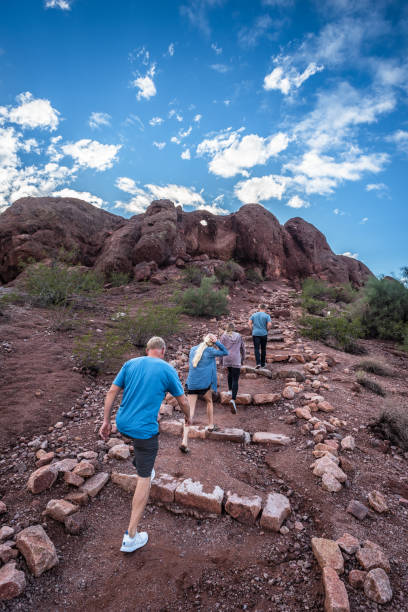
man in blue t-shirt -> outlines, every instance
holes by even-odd
[[[248,323],[252,333],[253,339],[256,364],[256,369],[263,367],[265,367],[266,359],[266,350],[268,330],[272,327],[271,317],[266,312],[266,304],[260,304],[258,311],[251,315]]]
[[[107,393],[104,409],[104,420],[99,433],[105,441],[111,433],[111,413],[117,394],[123,389],[122,401],[116,417],[118,431],[132,439],[134,448],[134,463],[138,476],[137,484],[132,503],[131,515],[128,529],[125,533],[120,551],[131,552],[145,545],[149,535],[145,532],[138,532],[137,528],[145,508],[149,495],[151,481],[154,477],[154,464],[158,450],[159,425],[157,420],[160,406],[167,392],[171,393],[177,400],[185,416],[186,425],[190,425],[190,408],[176,370],[164,361],[166,346],[162,338],[152,337],[147,344],[147,356],[131,359],[124,364]]]

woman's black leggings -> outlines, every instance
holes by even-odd
[[[232,399],[235,400],[238,392],[238,383],[240,375],[240,367],[228,367],[228,387],[229,389],[232,393]]]

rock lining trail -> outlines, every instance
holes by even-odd
[[[215,421],[221,430],[211,433],[205,432],[203,404],[199,401],[189,456],[180,456],[177,446],[182,426],[172,397],[164,398],[160,416],[161,443],[149,504],[142,525],[151,535],[147,548],[127,557],[118,552],[136,480],[129,458],[133,449],[128,440],[114,431],[106,444],[97,438],[105,394],[113,375],[87,384],[82,393],[55,416],[59,419],[46,429],[40,424],[34,436],[29,430],[4,449],[0,462],[1,476],[0,587],[0,610],[97,610],[243,610],[376,610],[379,602],[384,610],[408,610],[406,575],[408,568],[402,535],[408,516],[407,456],[370,436],[368,406],[374,411],[377,398],[350,390],[352,365],[358,359],[301,338],[294,322],[296,296],[282,283],[264,283],[264,297],[275,323],[268,345],[266,370],[255,370],[250,336],[246,338],[249,359],[242,371],[237,416],[231,414],[222,393],[227,384],[220,368],[220,394],[215,403]],[[223,322],[188,320],[182,334],[170,343],[168,358],[185,380],[189,348],[198,341],[207,327],[213,332]],[[258,289],[241,291],[238,309],[233,291],[231,297],[232,317],[245,336],[248,313],[260,299]],[[18,362],[20,342],[12,341],[13,350],[4,357],[5,368]],[[46,400],[40,380],[30,388],[35,398]],[[113,291],[105,303],[114,312],[121,300]],[[23,309],[16,306],[14,315],[18,321]],[[396,392],[405,387],[398,379]]]

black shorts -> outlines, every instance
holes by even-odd
[[[210,391],[211,386],[208,387],[204,389],[192,389],[190,390],[185,384],[185,394],[188,395],[204,395],[209,389]]]
[[[159,434],[157,434],[152,437],[147,439],[132,439],[134,450],[134,456],[133,465],[135,466],[138,476],[142,478],[150,477],[153,469],[159,446]]]

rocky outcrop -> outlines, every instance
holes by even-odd
[[[267,278],[276,279],[283,278],[300,279],[310,276],[318,277],[333,283],[351,282],[358,287],[372,274],[365,265],[355,259],[333,254],[323,234],[312,225],[300,218],[291,219],[282,227],[274,215],[258,204],[247,204],[231,215],[219,216],[203,211],[186,212],[168,200],[153,201],[145,213],[125,219],[99,209],[83,201],[69,198],[23,198],[15,203],[0,216],[0,281],[8,282],[17,276],[20,270],[20,262],[30,259],[39,260],[57,255],[60,248],[76,252],[76,262],[95,268],[107,275],[113,271],[127,272],[137,279],[146,279],[160,267],[176,264],[180,267],[193,259],[235,260],[246,266],[257,266]]]

